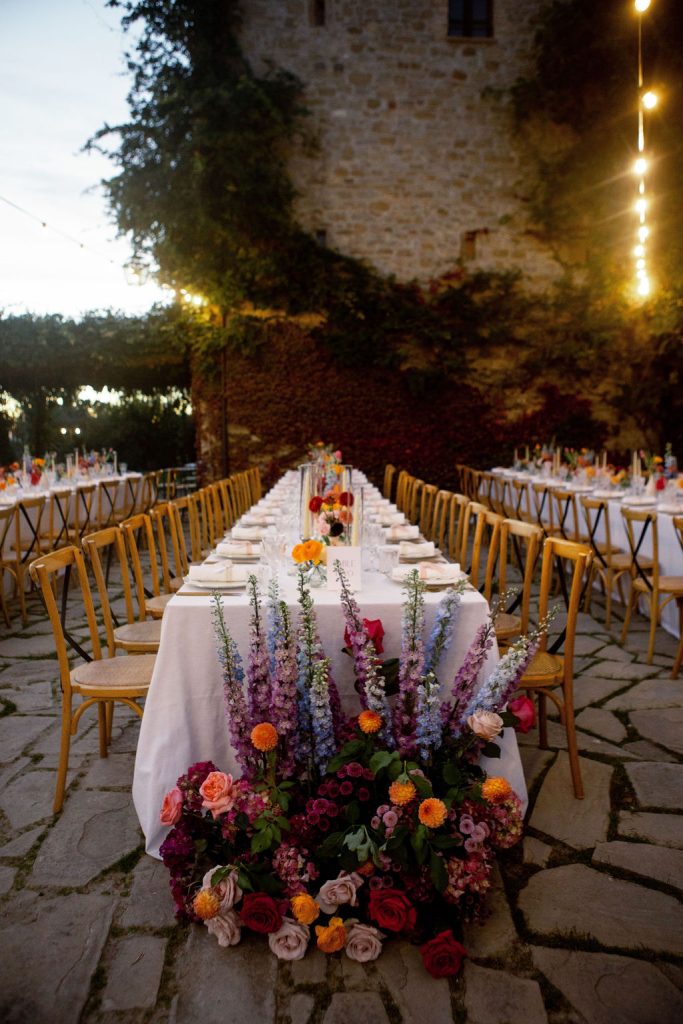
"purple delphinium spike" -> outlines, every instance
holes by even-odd
[[[417,716],[418,688],[422,679],[424,668],[424,644],[423,640],[424,612],[424,585],[419,578],[419,573],[417,569],[410,571],[405,585],[406,599],[404,606],[402,622],[402,643],[399,667],[399,691],[394,714],[394,732],[399,751],[402,757],[414,756],[417,749]]]
[[[279,737],[278,768],[281,774],[286,777],[291,776],[295,770],[296,761],[298,716],[297,711],[297,680],[298,670],[295,646],[288,609],[285,602],[279,600],[276,584],[270,590],[269,644],[272,680],[269,719],[276,729]]]
[[[538,641],[522,636],[513,644],[501,659],[479,691],[473,695],[462,716],[464,721],[477,710],[482,709],[496,712],[503,709],[517,688],[519,682],[538,648]]]
[[[257,766],[258,762],[250,737],[252,725],[249,716],[243,686],[244,675],[241,659],[236,645],[226,626],[220,596],[214,593],[212,615],[215,633],[218,641],[218,656],[222,666],[224,703],[230,739],[244,776],[251,777]]]
[[[376,712],[383,719],[380,735],[386,745],[393,749],[394,742],[391,730],[391,714],[386,695],[384,678],[378,667],[378,656],[373,642],[368,635],[359,607],[348,586],[348,581],[342,565],[337,561],[334,568],[340,583],[341,591],[341,602],[345,620],[345,624],[352,650],[356,676],[359,687],[360,702],[362,707]]]
[[[297,697],[298,729],[298,758],[300,768],[311,770],[313,766],[314,746],[311,695],[316,661],[320,660],[322,653],[316,630],[315,614],[313,610],[313,600],[309,591],[305,585],[303,573],[300,569],[298,576],[299,603],[301,608],[297,639]]]
[[[452,688],[453,706],[445,702],[442,706],[442,720],[444,724],[445,730],[456,736],[460,733],[464,710],[468,705],[477,684],[479,673],[493,644],[493,627],[490,620],[480,626],[460,668],[454,680]]]
[[[324,774],[328,762],[336,751],[334,724],[328,688],[328,681],[329,659],[323,658],[313,662],[313,671],[309,697],[313,740],[313,758],[320,774]]]
[[[448,589],[440,602],[436,613],[434,625],[425,649],[424,674],[436,673],[441,656],[448,647],[452,637],[455,618],[461,602],[461,597],[468,583],[468,578],[464,577],[452,587]]]
[[[265,631],[261,614],[260,593],[255,575],[249,575],[247,587],[251,608],[249,655],[247,666],[247,691],[249,712],[252,722],[256,724],[267,721],[270,709],[270,693],[269,662]]]
[[[440,685],[434,673],[430,671],[422,679],[417,689],[417,713],[416,734],[417,744],[421,759],[427,762],[432,752],[441,746],[443,726],[441,714]]]

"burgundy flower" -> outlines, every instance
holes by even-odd
[[[256,932],[267,934],[279,930],[282,924],[282,915],[274,899],[266,893],[258,892],[256,893],[249,893],[244,896],[240,913],[241,920],[245,926]]]
[[[383,929],[394,932],[410,931],[415,927],[416,919],[416,910],[404,892],[389,888],[383,888],[370,893],[368,907],[369,916]]]
[[[323,501],[322,497],[316,495],[310,498],[309,503],[309,510],[314,514],[318,513],[322,507]]]
[[[467,951],[454,937],[450,930],[445,930],[423,945],[420,950],[426,970],[435,978],[440,978],[458,974],[461,968],[463,958],[467,955]]]

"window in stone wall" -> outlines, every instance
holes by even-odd
[[[326,0],[309,0],[309,24],[314,27],[324,27],[326,23]]]
[[[459,38],[484,38],[493,36],[493,0],[448,0],[448,36]]]

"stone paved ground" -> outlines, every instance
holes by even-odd
[[[435,981],[424,973],[417,950],[407,944],[391,944],[377,962],[364,968],[343,957],[309,953],[302,962],[278,965],[263,942],[246,940],[237,948],[221,950],[202,929],[176,926],[162,864],[145,856],[130,793],[138,723],[129,712],[118,709],[111,756],[98,759],[95,716],[88,717],[73,747],[67,800],[61,816],[51,816],[58,742],[56,672],[49,629],[33,596],[29,626],[0,638],[0,902],[0,1018],[7,1024],[148,1022],[152,1024],[263,1024],[360,1024],[469,1022],[473,1024],[665,1024],[683,1021],[683,911],[679,898],[683,882],[683,681],[668,678],[676,643],[664,633],[659,633],[654,666],[645,664],[646,625],[638,618],[625,649],[603,627],[601,606],[580,619],[576,700],[586,800],[578,803],[571,795],[563,731],[556,722],[550,724],[551,751],[538,751],[534,734],[522,738],[522,755],[532,796],[525,842],[501,859],[487,924],[466,929],[465,942],[471,954],[460,979]]]

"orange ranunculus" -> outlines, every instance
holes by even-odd
[[[380,730],[382,723],[382,717],[376,712],[368,709],[361,712],[358,717],[358,725],[362,732],[366,734],[374,734]]]
[[[389,788],[389,798],[392,803],[399,806],[403,806],[411,802],[417,794],[416,786],[410,781],[405,781],[395,780]]]
[[[273,750],[277,746],[278,738],[278,732],[271,723],[265,722],[256,725],[252,730],[250,738],[252,743],[256,749],[262,752],[267,752]]]
[[[303,548],[305,556],[305,560],[311,561],[316,565],[320,563],[322,554],[323,544],[319,541],[311,539],[303,543]]]
[[[509,798],[512,793],[512,789],[508,781],[502,777],[490,777],[484,783],[482,787],[482,796],[490,803],[499,803]]]
[[[217,916],[221,908],[221,901],[213,889],[203,889],[198,892],[193,901],[193,909],[198,918],[204,921],[209,920]]]
[[[336,464],[332,467],[334,472],[338,475],[339,475],[343,472],[343,468],[340,464]]]
[[[304,892],[291,897],[290,903],[294,917],[299,924],[308,925],[312,924],[318,917],[320,913],[320,909],[319,905],[312,896]]]
[[[367,860],[356,868],[356,872],[363,877],[369,877],[373,875],[375,871],[375,866],[372,860]]]
[[[0,490],[2,490],[6,489],[7,484],[6,484],[5,480],[0,480]]]
[[[338,917],[331,918],[328,926],[316,926],[317,945],[320,950],[325,953],[333,953],[343,948],[346,943],[346,930],[342,919]]]
[[[420,803],[418,811],[418,815],[420,822],[430,828],[435,829],[443,825],[447,817],[447,809],[445,804],[439,798],[427,798]]]
[[[298,563],[301,563],[307,560],[304,544],[296,544],[291,553],[293,560]]]
[[[37,457],[33,459],[33,463],[34,465],[42,468],[45,464],[45,459]]]

